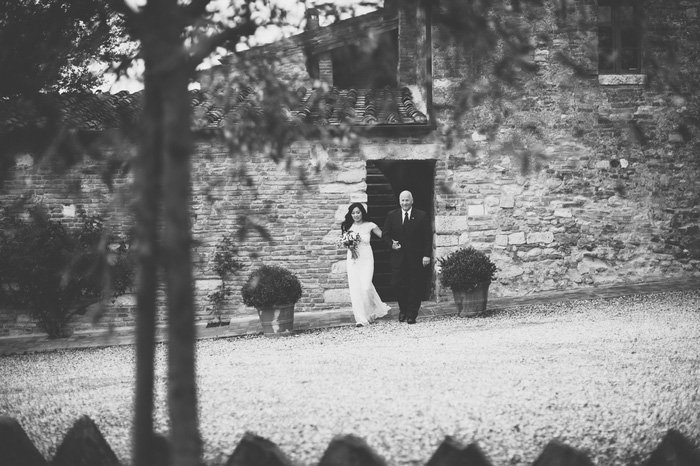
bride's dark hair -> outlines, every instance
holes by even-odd
[[[357,202],[351,204],[348,209],[345,219],[341,224],[341,232],[348,231],[354,222],[352,215],[352,211],[357,207],[360,211],[362,215],[362,221],[368,221],[369,219],[367,212],[362,203]]]

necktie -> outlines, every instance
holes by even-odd
[[[409,219],[408,218],[408,214],[406,211],[404,215],[404,220],[403,224],[404,230]]]

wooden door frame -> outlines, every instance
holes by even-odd
[[[414,207],[424,211],[428,214],[434,241],[435,165],[437,161],[433,159],[413,160],[398,160],[382,159],[380,160],[367,160],[366,165],[369,173],[372,167],[379,169],[393,192],[393,205],[391,209],[399,208],[398,197],[403,190],[410,190],[414,196]],[[434,300],[436,295],[435,280],[435,250],[434,245],[431,254],[430,274],[426,274],[426,290],[423,300]],[[368,210],[371,219],[381,227],[384,223],[387,207],[383,207],[379,213],[372,214],[373,207],[370,183],[368,183]],[[377,277],[388,272],[381,269],[384,265],[380,258],[385,251],[380,248],[386,248],[378,241],[374,241],[375,257],[380,259],[375,265],[375,276]],[[380,286],[377,290],[385,301],[387,291],[380,292]],[[391,297],[395,298],[392,291]]]

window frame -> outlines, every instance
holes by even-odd
[[[599,23],[597,24],[598,54],[598,69],[599,75],[638,75],[643,73],[643,54],[642,27],[643,21],[642,2],[638,0],[598,0],[597,9],[597,15],[601,7],[611,7],[611,13],[610,26],[612,38],[612,52],[615,56],[612,68],[601,69],[601,57]],[[623,7],[632,7],[635,26],[635,32],[636,57],[637,69],[623,69],[622,64],[622,31],[621,16],[620,9]]]

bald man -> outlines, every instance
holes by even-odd
[[[413,194],[409,191],[402,191],[399,197],[400,208],[393,210],[388,214],[383,228],[382,240],[391,248],[390,261],[392,272],[392,285],[396,293],[399,306],[399,321],[414,325],[419,311],[424,290],[424,279],[425,268],[429,266],[432,249],[432,229],[426,213],[418,209],[413,209]]]

